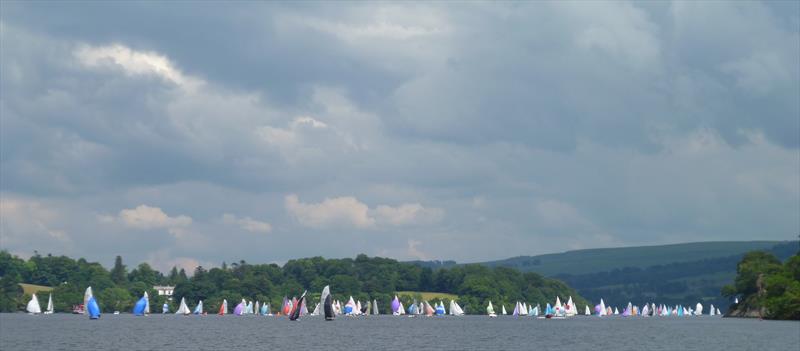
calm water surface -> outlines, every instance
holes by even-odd
[[[354,318],[340,318],[330,323],[316,317],[308,317],[297,322],[289,322],[286,318],[251,316],[193,316],[153,315],[146,317],[135,317],[131,315],[103,315],[101,319],[93,321],[84,316],[67,314],[32,316],[25,314],[0,314],[0,350],[265,350],[269,349],[384,350],[601,350],[800,350],[800,323],[711,317],[687,318],[666,318],[578,317],[565,320],[542,320],[531,318],[504,317],[493,319],[481,316],[430,318],[415,318],[386,316]]]

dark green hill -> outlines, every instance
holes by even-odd
[[[580,250],[534,256],[522,256],[479,264],[491,267],[509,267],[524,271],[535,272],[562,280],[575,289],[586,299],[596,302],[602,297],[609,305],[621,306],[630,301],[637,304],[652,302],[668,304],[693,304],[700,301],[707,305],[712,303],[724,311],[730,302],[720,294],[721,288],[735,279],[737,264],[745,253],[756,250],[768,251],[783,260],[798,251],[798,241],[749,241],[745,242],[705,242],[650,246]],[[451,261],[414,262],[425,267],[438,268],[447,268],[458,265]]]
[[[783,242],[777,241],[750,241],[738,242],[703,242],[666,245],[578,250],[559,253],[534,256],[524,256],[481,263],[490,266],[502,266],[514,268],[524,271],[531,271],[550,276],[565,274],[573,275],[609,271],[629,267],[647,268],[651,266],[693,261],[739,255],[749,251],[768,249]],[[735,271],[735,264],[730,270]]]

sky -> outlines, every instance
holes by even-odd
[[[588,248],[725,240],[790,240],[800,233],[800,3],[796,2],[303,2],[299,3],[255,2],[1,2],[0,10],[0,248],[24,257],[37,253],[82,257],[110,265],[117,254],[130,265],[146,262],[163,271],[172,267],[219,266],[222,262],[281,263],[300,256],[351,257],[361,253],[405,260],[450,259],[471,262]]]

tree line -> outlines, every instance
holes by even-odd
[[[800,251],[782,262],[772,253],[761,251],[754,251],[745,255],[737,266],[737,275],[733,284],[723,287],[722,294],[731,298],[736,297],[740,304],[732,306],[735,310],[744,311],[752,310],[759,311],[761,317],[772,319],[783,319],[800,320]]]
[[[197,266],[190,276],[182,269],[174,268],[166,275],[143,263],[129,271],[118,255],[111,270],[107,270],[98,263],[68,257],[36,254],[26,261],[5,251],[0,251],[0,312],[21,311],[30,297],[24,294],[18,283],[27,283],[54,287],[53,296],[56,312],[68,312],[74,304],[82,303],[84,289],[91,285],[104,312],[129,311],[145,290],[149,293],[154,312],[160,311],[160,306],[166,302],[174,312],[182,297],[192,306],[202,299],[209,314],[216,311],[224,298],[232,305],[244,299],[271,303],[273,313],[277,311],[283,298],[299,295],[307,289],[313,302],[323,287],[329,284],[335,298],[345,301],[351,296],[360,301],[377,300],[383,313],[387,312],[391,300],[398,291],[447,293],[457,295],[457,301],[468,314],[483,314],[490,299],[496,306],[503,304],[512,309],[516,301],[545,305],[560,296],[564,302],[570,295],[579,307],[589,303],[565,283],[530,272],[523,273],[514,269],[503,267],[490,268],[479,265],[466,265],[437,270],[391,259],[359,255],[355,258],[331,259],[316,257],[291,260],[282,266],[275,264],[252,264],[242,261],[208,269]],[[169,300],[152,289],[154,285],[175,285],[173,299]],[[408,306],[414,299],[421,300],[421,293],[401,295],[404,305]]]

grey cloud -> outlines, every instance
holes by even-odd
[[[575,248],[719,239],[788,238],[800,231],[798,173],[800,71],[796,6],[767,3],[625,3],[395,4],[243,3],[233,7],[210,3],[189,7],[176,3],[56,3],[2,3],[1,152],[2,198],[31,201],[53,213],[43,230],[24,217],[3,232],[34,239],[13,241],[12,250],[60,249],[47,243],[54,227],[72,242],[91,243],[62,249],[73,255],[93,255],[110,263],[115,249],[134,259],[168,262],[281,261],[299,255],[349,256],[361,252],[399,257],[451,258],[468,261]],[[283,206],[290,193],[307,203],[351,197],[372,207],[387,203],[396,217],[401,204],[418,204],[447,214],[417,226],[302,227]],[[81,47],[98,48],[116,44],[167,58],[176,71],[200,84],[189,90],[157,74],[130,74],[112,60],[95,65],[82,64],[74,53]],[[137,230],[95,220],[143,204],[192,219],[178,238],[162,228]],[[230,219],[251,219],[271,225],[268,235],[257,235],[219,219],[227,213]],[[281,246],[297,239],[326,246],[325,253],[313,244],[288,254]],[[125,247],[108,247],[107,235]],[[234,254],[219,247],[244,247]]]

